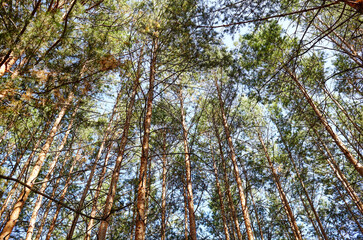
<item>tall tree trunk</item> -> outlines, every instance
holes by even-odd
[[[146,189],[147,171],[149,152],[149,140],[151,123],[153,100],[154,86],[156,71],[156,65],[158,45],[158,39],[154,38],[152,42],[152,53],[150,67],[149,87],[146,106],[146,113],[143,124],[144,132],[142,143],[142,148],[139,173],[139,179],[137,195],[136,227],[135,232],[135,240],[145,240],[145,229],[146,231],[145,219]]]
[[[344,144],[340,139],[338,135],[333,131],[325,117],[320,111],[311,98],[305,88],[300,82],[297,77],[291,70],[286,68],[286,70],[300,90],[307,101],[313,109],[320,121],[327,131],[331,136],[336,144],[340,149],[347,159],[354,167],[361,176],[363,177],[363,165],[360,163],[358,161],[350,152]]]
[[[339,186],[335,185],[336,189],[340,196],[342,200],[343,200],[348,211],[351,215],[354,221],[357,225],[361,233],[363,234],[363,229],[361,225],[360,226],[360,221],[357,219],[355,215],[352,211],[348,203],[346,202],[345,197],[341,192],[338,187]]]
[[[34,167],[32,170],[26,183],[29,186],[33,187],[35,181],[40,172],[42,166],[52,143],[55,135],[59,128],[61,120],[65,114],[67,109],[69,105],[72,101],[74,96],[73,92],[71,92],[59,113],[47,138],[46,142],[42,148]],[[10,217],[2,231],[0,235],[0,239],[8,240],[13,229],[19,217],[21,211],[24,206],[27,199],[31,191],[29,188],[24,187],[10,215]]]
[[[229,208],[231,212],[231,216],[233,221],[233,223],[235,227],[231,229],[235,229],[234,233],[238,235],[237,236],[238,240],[243,240],[242,236],[239,223],[236,212],[232,195],[230,189],[229,181],[226,166],[227,165],[226,161],[224,157],[224,153],[223,151],[221,138],[218,131],[217,126],[216,127],[214,116],[213,117],[213,123],[215,130],[215,134],[217,138],[219,148],[220,156],[222,163],[224,176],[225,188],[226,189]]]
[[[110,156],[110,152],[112,147],[112,143],[111,142],[107,150],[103,166],[98,182],[94,197],[93,198],[92,200],[93,204],[92,203],[91,218],[87,226],[87,230],[86,233],[84,240],[90,240],[91,238],[91,233],[92,229],[94,226],[94,219],[92,219],[96,216],[97,210],[97,204],[98,200],[101,190],[105,176],[107,169],[108,159],[109,161]]]
[[[214,174],[215,176],[216,184],[219,200],[221,212],[222,219],[223,223],[223,227],[225,236],[225,239],[228,240],[230,239],[230,237],[227,224],[225,212],[223,201],[223,198],[221,190],[219,181],[217,168],[216,163],[214,156],[214,153],[212,145],[211,148],[211,154],[213,161]]]
[[[73,135],[71,140],[69,141],[70,143],[70,147],[69,145],[68,151],[65,155],[63,160],[62,161],[62,165],[60,171],[59,171],[57,179],[52,187],[53,187],[53,189],[51,195],[52,198],[55,198],[58,187],[62,179],[63,178],[59,177],[63,175],[65,171],[65,167],[69,160],[71,156],[70,155],[71,150],[74,143],[74,141],[75,135]],[[52,205],[52,201],[49,200],[42,216],[42,219],[40,224],[37,230],[37,234],[35,238],[35,240],[39,240],[43,235],[42,234],[43,229],[47,221],[48,215],[51,209]]]
[[[264,240],[263,231],[262,229],[262,225],[258,215],[257,207],[256,206],[252,192],[251,193],[251,199],[255,213],[258,226],[261,239],[262,240]]]
[[[74,213],[74,215],[72,223],[67,235],[67,240],[73,239],[72,238],[73,234],[75,230],[80,213],[81,212],[83,208],[84,202],[86,200],[87,194],[92,183],[94,174],[98,165],[98,162],[101,157],[106,142],[110,134],[114,116],[116,113],[116,109],[118,105],[120,97],[121,97],[121,90],[120,90],[117,96],[108,124],[99,149],[96,157],[92,165],[92,167],[90,173],[89,173],[87,182],[82,194],[80,201],[78,203],[77,212]]]
[[[307,216],[313,227],[319,240],[323,240],[322,239],[320,235],[323,235],[319,229],[316,225],[314,219],[313,221],[313,217],[312,217],[308,207],[303,198],[301,193],[298,191],[297,190],[301,203],[302,203]]]
[[[327,161],[329,165],[335,174],[338,179],[342,184],[344,188],[347,192],[361,213],[362,215],[363,213],[363,204],[357,194],[348,181],[344,174],[340,169],[333,156],[329,149],[318,134],[318,133],[314,128],[313,130],[319,141],[324,148],[324,150],[319,147],[319,149],[327,154]]]
[[[188,201],[189,219],[189,223],[190,235],[192,240],[197,240],[196,227],[193,198],[192,185],[191,170],[191,166],[189,148],[187,140],[187,130],[185,120],[185,116],[183,102],[182,90],[180,90],[179,95],[180,105],[181,117],[181,121],[183,133],[183,138],[184,148],[185,158],[186,180],[186,185]]]
[[[63,201],[67,192],[68,188],[72,182],[71,182],[73,170],[76,165],[82,158],[81,149],[79,148],[70,168],[68,172],[69,174],[69,175],[66,181],[65,185],[63,189],[60,197],[60,201]],[[57,207],[51,223],[47,234],[46,236],[46,240],[49,240],[55,227],[57,219],[61,209],[61,205],[57,203]]]
[[[234,173],[236,180],[239,192],[240,204],[241,204],[247,235],[249,240],[253,240],[254,239],[252,226],[248,210],[246,198],[245,196],[241,178],[239,172],[237,161],[233,144],[232,139],[230,135],[230,132],[224,110],[224,106],[220,90],[218,84],[217,79],[215,80],[215,84],[217,91],[219,100],[221,116],[222,116],[223,124],[226,136],[226,139],[228,143],[230,151],[231,158],[233,165],[234,169]]]
[[[269,156],[268,151],[264,143],[260,130],[258,130],[258,136],[264,151],[266,158],[268,161],[273,177],[274,181],[276,185],[287,216],[294,235],[296,240],[302,240],[302,237],[299,229],[296,222],[293,212],[291,208],[284,192],[281,185],[278,174],[277,173]]]
[[[28,166],[30,163],[43,138],[44,133],[45,133],[50,125],[50,120],[48,120],[33,148],[32,151],[24,165],[21,169],[20,173],[17,178],[20,180],[23,176],[23,175],[27,169],[28,171]],[[11,172],[8,176],[13,177],[16,172],[16,171],[30,144],[34,139],[36,134],[37,134],[40,127],[39,125],[38,128],[34,131],[32,133],[20,154],[19,155],[16,159],[14,166]],[[16,182],[8,194],[6,199],[3,203],[0,212],[0,217],[1,217],[5,210],[6,210],[10,200],[16,190],[19,183]],[[11,181],[7,181],[4,185],[3,188],[5,190],[0,192],[0,199],[2,199],[4,193],[10,182]]]
[[[184,176],[182,177],[183,187],[184,204],[184,236],[185,240],[188,240],[189,233],[188,228],[188,200],[186,187],[185,178]]]
[[[299,171],[297,168],[295,161],[290,150],[284,140],[281,133],[280,134],[281,138],[287,152],[290,160],[297,175],[297,177],[300,183],[306,198],[307,199],[311,209],[318,224],[320,231],[323,236],[324,239],[327,240],[329,239],[321,222],[320,218],[308,193]]]
[[[44,193],[46,189],[48,182],[54,171],[59,158],[64,147],[67,141],[68,136],[71,130],[74,120],[76,114],[78,110],[78,106],[77,106],[72,115],[68,127],[60,145],[57,150],[57,153],[55,157],[51,163],[49,167],[48,172],[44,179],[43,178],[43,183],[40,190],[38,190],[42,193]],[[44,196],[39,194],[36,201],[35,205],[33,209],[32,215],[29,222],[29,226],[27,231],[26,240],[31,240],[35,225],[36,219],[38,215],[38,212],[42,204],[43,197]]]
[[[104,240],[106,237],[107,230],[111,216],[111,211],[116,193],[117,184],[119,179],[119,176],[125,150],[126,145],[128,138],[129,131],[133,110],[134,105],[137,92],[139,86],[139,82],[141,71],[141,61],[143,54],[141,51],[141,56],[139,60],[139,63],[136,78],[133,83],[132,96],[131,94],[130,102],[127,108],[125,122],[123,131],[117,155],[117,157],[111,179],[111,182],[106,200],[103,213],[103,220],[102,220],[97,234],[98,240]],[[150,118],[151,120],[151,113]]]
[[[263,233],[260,221],[258,214],[258,212],[255,204],[253,195],[252,191],[252,187],[251,187],[249,178],[248,173],[245,167],[245,164],[240,160],[243,173],[245,176],[246,183],[247,187],[249,190],[251,197],[251,199],[255,214],[257,223],[258,225],[260,236],[261,236],[261,240],[264,240]]]
[[[162,197],[161,214],[161,240],[165,240],[166,224],[166,184],[167,164],[167,159],[166,140],[166,130],[164,130],[163,133],[163,151],[162,158],[163,164],[162,162],[163,167],[162,174],[162,194],[161,199]]]
[[[134,90],[133,90],[127,114],[130,118],[128,125],[129,124],[130,124],[132,112],[133,112],[133,107],[139,82],[141,75],[141,66],[144,54],[144,46],[142,46],[141,49],[136,73],[136,77],[134,81]],[[106,156],[104,166],[99,180],[98,183],[95,195],[93,201],[93,205],[91,213],[92,218],[96,215],[97,205],[97,200],[99,196],[105,174],[107,169],[106,168],[110,149],[109,149]],[[90,219],[90,221],[87,228],[87,232],[85,238],[85,240],[90,240],[91,234],[91,230],[93,226],[94,219]],[[104,223],[104,234],[106,234],[107,228],[106,223]],[[121,165],[122,161],[121,157],[119,160],[118,158],[119,165]],[[112,204],[111,201],[111,196],[110,196],[108,201],[110,202],[107,204]],[[126,124],[125,122],[124,133],[126,134]],[[128,135],[125,135],[126,137],[126,141]],[[123,152],[121,156],[122,158],[123,156]],[[118,104],[115,104],[115,108],[116,106]],[[126,145],[122,148],[124,149]],[[108,194],[112,194],[112,192],[110,193]],[[126,121],[127,123],[127,118]]]

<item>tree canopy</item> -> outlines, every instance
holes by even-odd
[[[163,239],[224,239],[228,240],[257,239],[363,239],[363,74],[363,0],[324,1],[202,0],[96,0],[5,0],[0,3],[0,239],[86,239]]]

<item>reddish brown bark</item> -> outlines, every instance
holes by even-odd
[[[59,128],[61,120],[65,114],[69,104],[70,104],[74,96],[73,92],[71,92],[59,113],[47,138],[46,142],[42,148],[42,149],[28,178],[26,184],[32,187],[34,184],[34,182],[38,176],[45,159],[52,143],[55,135]],[[31,191],[32,190],[28,188],[24,188],[20,194],[16,204],[15,204],[8,220],[0,235],[0,239],[4,239],[5,240],[9,239],[11,233],[16,223],[28,197]]]
[[[188,201],[189,223],[190,236],[192,240],[196,240],[197,239],[195,218],[193,196],[192,186],[191,169],[191,164],[190,157],[189,148],[187,140],[187,130],[185,120],[185,115],[184,111],[183,100],[182,92],[180,89],[179,96],[180,104],[181,118],[181,122],[183,133],[183,139],[185,158],[186,181],[186,186]]]
[[[67,240],[73,239],[72,238],[73,234],[76,227],[79,216],[79,212],[81,212],[88,193],[90,187],[93,180],[93,177],[95,172],[98,165],[98,162],[101,157],[106,141],[108,138],[110,134],[114,116],[115,115],[117,106],[118,106],[119,100],[121,96],[121,91],[120,91],[117,96],[116,101],[111,114],[110,119],[104,134],[101,145],[99,149],[96,157],[93,163],[90,173],[89,173],[87,182],[82,194],[81,198],[78,204],[77,211],[74,215],[72,223],[69,231],[67,235]]]
[[[230,208],[230,212],[232,219],[232,225],[235,225],[232,228],[235,237],[236,234],[238,239],[239,240],[243,240],[242,236],[239,223],[237,216],[236,211],[233,200],[232,194],[231,194],[229,182],[228,175],[226,167],[226,161],[224,157],[224,151],[223,153],[222,143],[215,121],[214,116],[213,118],[213,123],[215,130],[215,134],[217,138],[219,149],[220,156],[223,168],[223,172],[225,187],[227,195],[229,210]]]
[[[80,148],[77,152],[77,153],[68,172],[69,174],[64,187],[61,193],[60,200],[61,202],[64,199],[68,189],[72,182],[71,182],[73,170],[76,165],[81,159],[82,157],[81,150]],[[46,240],[49,240],[51,237],[53,232],[56,225],[56,222],[62,206],[59,204],[57,204],[57,207],[51,223],[47,234],[46,236]]]
[[[186,186],[184,178],[184,175],[183,178],[183,189],[184,205],[184,234],[185,240],[188,240],[188,222],[188,200]]]
[[[342,2],[346,3],[346,4],[355,9],[360,13],[363,14],[363,0],[342,0]]]
[[[143,126],[144,132],[142,143],[142,148],[139,173],[139,182],[138,187],[136,219],[135,240],[144,240],[146,227],[145,221],[146,189],[147,171],[149,152],[149,141],[151,122],[154,89],[156,70],[156,66],[158,43],[158,39],[154,38],[152,44],[152,54],[150,66],[149,88],[148,92],[146,108],[146,113]]]
[[[320,121],[332,138],[336,144],[340,149],[347,159],[354,167],[361,176],[363,177],[363,166],[350,152],[344,144],[340,139],[338,135],[333,131],[325,117],[318,108],[315,104],[313,100],[308,93],[305,88],[298,79],[296,75],[288,69],[286,69],[286,70],[301,92],[309,104],[313,109]]]
[[[223,223],[223,227],[225,236],[225,239],[228,240],[230,239],[227,223],[225,212],[225,210],[223,202],[223,198],[221,189],[218,176],[218,172],[214,155],[213,147],[211,145],[211,154],[213,162],[214,175],[215,175],[216,186],[218,194],[220,206],[221,214]]]
[[[302,237],[300,231],[298,227],[292,210],[288,201],[285,193],[281,185],[276,169],[275,169],[271,160],[269,156],[268,151],[264,143],[260,130],[258,130],[258,136],[261,144],[263,148],[264,153],[269,164],[273,177],[274,181],[276,185],[287,216],[292,230],[296,240],[302,240]]]
[[[76,114],[78,110],[78,105],[77,107],[74,111],[71,117],[71,121],[69,123],[68,127],[60,145],[57,150],[57,153],[50,165],[47,174],[43,180],[43,183],[40,190],[38,190],[42,193],[44,193],[46,189],[48,182],[54,171],[59,158],[64,147],[67,141],[67,139],[73,125],[74,119]],[[39,210],[42,204],[43,196],[39,194],[36,201],[35,205],[33,209],[33,212],[29,222],[29,226],[27,231],[26,240],[31,240]]]
[[[161,214],[161,240],[165,240],[166,224],[166,184],[167,164],[167,160],[166,141],[166,132],[164,129],[163,134],[163,149],[162,162],[163,160],[162,169],[163,167],[162,174],[162,194],[161,199],[162,197]]]
[[[233,143],[226,117],[224,110],[224,106],[220,90],[216,78],[215,83],[215,85],[217,90],[219,101],[220,109],[227,141],[230,151],[230,155],[233,165],[235,178],[237,183],[240,201],[241,206],[242,208],[243,216],[247,234],[247,236],[249,240],[253,240],[254,238],[253,231],[249,214],[247,204],[246,198],[245,196],[241,178],[240,175]]]
[[[126,117],[123,131],[117,155],[116,163],[115,164],[111,179],[111,182],[103,212],[103,220],[102,220],[97,234],[98,240],[103,240],[106,238],[106,234],[110,219],[111,219],[111,211],[116,193],[117,184],[123,159],[125,149],[128,138],[129,131],[133,110],[134,105],[137,91],[139,86],[139,82],[141,67],[141,60],[144,53],[141,52],[136,79],[134,80],[131,98],[129,104],[127,108]],[[151,119],[151,109],[150,111],[150,121]]]

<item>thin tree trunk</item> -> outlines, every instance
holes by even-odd
[[[264,151],[267,161],[268,159],[269,166],[270,166],[274,181],[276,185],[287,216],[289,220],[289,222],[295,237],[295,239],[300,240],[302,240],[302,237],[300,231],[298,227],[292,210],[289,204],[280,182],[279,177],[276,171],[270,158],[266,147],[262,138],[262,136],[260,130],[258,130],[258,136]]]
[[[22,178],[23,175],[28,168],[28,166],[30,163],[43,138],[42,137],[48,128],[50,124],[50,119],[46,124],[35,145],[32,150],[32,151],[24,165],[21,170],[19,176],[18,174],[18,179]],[[13,177],[21,161],[21,160],[26,152],[35,135],[36,135],[38,131],[40,126],[32,133],[32,134],[27,142],[19,156],[17,158],[11,172],[8,176]],[[0,218],[6,209],[8,205],[11,198],[16,190],[19,183],[17,182],[16,182],[8,194],[6,199],[4,202],[0,211]],[[6,189],[10,182],[11,181],[7,181],[4,185],[3,187],[4,191],[0,191],[0,199],[2,199],[4,193],[5,193],[5,189]]]
[[[78,203],[77,212],[74,213],[74,217],[69,231],[68,232],[66,240],[71,240],[76,227],[79,216],[83,208],[84,202],[87,196],[87,194],[92,183],[94,174],[98,165],[98,162],[101,157],[106,142],[110,134],[114,116],[116,113],[116,109],[118,105],[120,97],[121,97],[121,89],[118,94],[111,114],[110,119],[104,134],[101,145],[99,149],[96,157],[94,161],[90,172],[88,178],[86,185],[84,189],[80,200]]]
[[[187,139],[187,130],[185,120],[185,115],[184,111],[183,100],[182,92],[180,89],[179,96],[180,103],[181,117],[181,121],[183,132],[183,138],[184,148],[185,158],[186,180],[186,185],[188,201],[189,219],[189,223],[190,235],[192,240],[197,240],[196,227],[193,197],[192,187],[191,168],[190,156],[188,144]]]
[[[103,166],[97,186],[97,188],[95,192],[95,194],[92,200],[93,202],[91,214],[91,217],[93,217],[95,217],[97,212],[97,204],[98,200],[101,190],[105,176],[107,170],[107,166],[110,155],[109,155],[111,150],[112,144],[113,143],[111,143],[108,148],[106,154],[105,160]],[[90,220],[87,227],[87,231],[84,240],[90,240],[91,238],[91,233],[92,229],[94,226],[94,219],[92,218]]]
[[[63,200],[67,192],[68,188],[72,182],[71,182],[73,170],[76,164],[81,160],[82,156],[80,152],[81,152],[81,150],[80,148],[77,152],[76,156],[72,163],[71,167],[68,172],[69,172],[69,175],[66,181],[65,185],[63,189],[60,197],[60,201],[64,201]],[[61,209],[61,205],[57,203],[57,207],[54,215],[50,226],[48,232],[46,236],[46,240],[49,240],[55,227],[58,215],[59,215]]]
[[[343,200],[348,211],[351,215],[354,221],[357,225],[361,233],[363,234],[363,229],[355,215],[352,211],[350,207],[346,201],[344,196],[341,192],[337,186],[335,186],[337,191],[339,194],[342,200]]]
[[[260,235],[261,236],[261,240],[264,240],[263,233],[260,221],[257,210],[254,200],[252,192],[252,187],[251,187],[248,175],[248,173],[243,162],[241,161],[240,160],[241,164],[242,170],[245,176],[246,184],[247,186],[250,185],[250,187],[248,187],[250,191],[249,190],[251,197],[252,203],[255,213],[258,226]]]
[[[228,202],[231,213],[232,218],[234,226],[236,227],[231,229],[235,229],[235,233],[237,234],[238,240],[243,240],[242,236],[239,223],[237,216],[236,211],[234,204],[232,195],[230,191],[229,179],[228,178],[226,166],[226,159],[225,161],[222,145],[221,139],[219,133],[215,124],[215,120],[213,115],[213,122],[215,130],[215,134],[217,138],[219,147],[220,157],[222,162],[224,174],[224,179]]]
[[[152,168],[151,167],[152,159],[150,159],[148,163],[148,170],[147,185],[146,196],[145,213],[145,225],[147,225],[148,216],[149,212],[149,206],[150,202],[149,202],[151,190],[151,172]]]
[[[362,215],[363,213],[363,204],[355,191],[351,186],[347,179],[342,171],[341,171],[328,147],[326,145],[322,140],[315,129],[313,127],[313,130],[318,139],[323,146],[327,155],[327,161],[329,165],[335,174],[338,179],[342,184],[344,188],[347,192],[361,213]],[[319,147],[319,149],[323,152],[325,151]]]
[[[137,197],[135,193],[134,195],[133,205],[133,209],[132,222],[129,224],[131,225],[130,228],[130,240],[132,240],[134,236],[134,228],[136,216],[136,209],[137,211],[136,204],[136,199]],[[136,192],[135,190],[134,193]]]
[[[189,236],[188,229],[188,200],[186,188],[185,184],[184,176],[182,177],[183,181],[183,188],[184,204],[184,234],[185,240],[188,240],[188,234]]]
[[[139,82],[141,71],[141,59],[143,54],[141,51],[141,56],[139,61],[139,65],[136,78],[134,81],[133,86],[130,102],[127,108],[126,117],[123,131],[119,147],[116,161],[112,175],[111,180],[110,188],[109,189],[104,208],[103,217],[104,220],[102,220],[97,234],[98,240],[104,240],[106,237],[107,230],[111,216],[111,211],[116,193],[116,190],[124,154],[126,145],[128,138],[129,130],[132,116],[137,90],[139,86]],[[150,118],[151,120],[151,113]]]
[[[320,111],[311,98],[305,88],[300,82],[295,74],[293,73],[288,69],[286,69],[286,70],[298,87],[299,89],[302,93],[307,101],[313,109],[320,121],[327,131],[331,136],[336,144],[340,149],[347,159],[354,167],[361,176],[363,177],[363,165],[360,163],[358,161],[350,152],[344,144],[340,139],[338,135],[332,129],[324,116]]]
[[[56,119],[45,143],[40,153],[33,169],[32,170],[26,183],[32,187],[34,184],[34,182],[39,174],[42,166],[52,143],[55,135],[59,128],[62,119],[66,112],[66,111],[74,96],[73,92],[71,92],[68,97],[66,101],[60,111]],[[13,229],[18,219],[22,209],[23,208],[28,197],[31,191],[29,188],[24,187],[10,215],[10,217],[2,231],[0,235],[0,239],[8,240]]]
[[[323,237],[325,240],[329,240],[329,239],[322,224],[319,216],[314,206],[313,202],[310,197],[306,189],[304,182],[303,182],[299,171],[298,170],[294,159],[293,159],[291,151],[290,151],[284,141],[285,148],[288,153],[290,160],[293,165],[294,169],[296,173],[305,195],[307,199],[311,209],[318,224],[320,231],[323,236]]]
[[[156,66],[158,43],[158,39],[154,37],[152,44],[152,53],[150,67],[149,87],[146,108],[146,114],[144,120],[143,126],[144,130],[144,134],[142,142],[142,148],[139,173],[139,182],[138,186],[136,219],[135,240],[145,240],[145,230],[146,228],[145,221],[146,187],[147,172],[149,149],[149,140],[151,123],[153,100],[154,86],[156,71]]]
[[[65,155],[61,168],[61,169],[58,176],[59,176],[54,184],[53,189],[51,195],[52,198],[54,198],[56,194],[58,187],[62,179],[60,176],[62,176],[62,174],[64,174],[66,164],[67,164],[71,156],[70,157],[70,152],[67,152]],[[52,201],[49,200],[49,201],[44,211],[40,225],[37,230],[37,234],[35,238],[35,240],[39,240],[40,239],[42,235],[42,231],[47,220],[48,215],[52,205]],[[75,136],[73,135],[71,140],[70,142],[69,151],[71,151],[74,142],[74,138]]]
[[[245,226],[246,228],[247,236],[249,240],[253,240],[254,239],[252,226],[248,210],[246,198],[245,196],[241,178],[240,176],[238,167],[234,148],[231,136],[230,137],[230,132],[226,117],[225,115],[223,102],[220,90],[216,79],[215,83],[218,94],[221,114],[222,118],[227,141],[229,146],[231,158],[233,165],[234,169],[234,173],[236,180],[239,192],[239,196],[243,214]]]
[[[254,199],[252,192],[251,193],[251,198],[254,209],[256,216],[257,223],[259,228],[259,232],[260,234],[261,240],[264,240],[263,232],[262,229],[261,222],[259,218],[257,209]]]
[[[297,177],[301,185],[307,200],[308,200],[310,207],[313,212],[315,218],[318,224],[320,231],[323,236],[324,239],[327,240],[329,239],[322,224],[319,216],[314,206],[313,202],[310,197],[307,191],[304,183],[301,176],[291,152],[283,137],[279,128],[278,127],[278,131],[280,135],[282,141],[286,151],[287,151],[289,158],[292,164],[297,175]]]
[[[162,194],[161,199],[162,197],[161,216],[161,240],[165,240],[166,224],[166,183],[167,165],[167,161],[166,142],[166,132],[164,129],[163,134],[164,138],[163,139],[163,152],[162,159],[163,163],[162,178]]]
[[[298,191],[297,191],[301,202],[303,205],[303,206],[308,218],[312,225],[317,235],[316,235],[318,238],[320,240],[322,239],[320,235],[322,235],[321,231],[319,229],[316,225],[313,219],[313,218],[310,213],[308,207],[305,202],[303,198],[301,193]]]
[[[43,178],[43,183],[40,190],[38,190],[42,193],[44,193],[46,189],[48,182],[54,171],[59,158],[64,147],[67,141],[68,136],[71,130],[74,120],[76,114],[78,110],[78,106],[77,106],[72,115],[68,127],[60,145],[57,150],[57,153],[55,157],[51,163],[49,167],[48,172],[44,179]],[[33,209],[32,215],[29,222],[29,226],[27,231],[26,240],[31,240],[35,225],[36,219],[38,215],[38,212],[42,204],[43,196],[39,194],[36,201],[35,205]]]
[[[222,218],[224,231],[225,237],[226,240],[229,240],[230,238],[229,232],[228,230],[226,218],[224,206],[223,202],[223,198],[222,194],[218,177],[218,173],[216,163],[214,156],[214,153],[212,145],[211,148],[211,154],[213,161],[214,175],[215,175],[217,191],[218,193],[220,206]]]

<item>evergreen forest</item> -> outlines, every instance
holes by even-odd
[[[0,240],[7,240],[226,240],[363,240],[363,0],[357,0],[103,0],[0,0]]]

